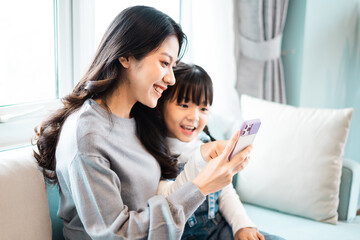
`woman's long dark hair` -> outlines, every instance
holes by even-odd
[[[62,127],[68,116],[81,107],[88,98],[100,99],[110,112],[106,102],[106,98],[119,84],[122,80],[121,75],[123,68],[118,59],[121,57],[127,57],[132,56],[138,60],[140,60],[148,54],[160,46],[165,39],[170,36],[176,36],[180,47],[178,55],[181,56],[186,45],[186,37],[178,24],[167,15],[151,7],[143,6],[135,6],[123,10],[112,22],[106,32],[98,48],[94,58],[89,68],[83,77],[71,93],[62,99],[63,107],[58,110],[42,123],[39,129],[35,128],[35,141],[39,152],[34,151],[34,155],[48,182],[53,183],[57,183],[55,151]],[[169,151],[166,145],[162,134],[157,135],[150,127],[153,121],[142,118],[142,110],[145,106],[140,103],[136,103],[133,107],[131,114],[135,119],[137,127],[137,133],[142,143],[149,152],[156,158],[160,165],[163,178],[174,178],[178,171],[176,158],[170,156]]]
[[[176,81],[175,85],[169,86],[167,90],[163,92],[162,96],[158,102],[157,109],[162,113],[163,107],[166,102],[176,100],[179,105],[183,101],[186,103],[190,101],[197,105],[205,104],[205,105],[209,104],[211,107],[213,100],[213,86],[212,81],[210,77],[206,71],[201,67],[197,65],[193,64],[187,64],[180,61],[174,69],[174,74]],[[211,135],[206,125],[203,131],[210,137],[211,141],[216,141]]]

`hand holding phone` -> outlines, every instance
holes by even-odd
[[[228,159],[230,160],[243,150],[243,149],[252,144],[258,131],[260,127],[261,123],[260,119],[254,119],[250,120],[244,121],[240,130],[240,134],[234,148],[230,154]]]

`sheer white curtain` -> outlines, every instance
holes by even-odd
[[[238,121],[240,117],[239,100],[235,87],[236,81],[236,67],[234,50],[233,13],[233,5],[232,0],[182,0],[181,15],[181,24],[185,33],[187,34],[189,42],[188,50],[183,59],[184,62],[193,63],[201,66],[207,71],[213,80],[214,90],[214,100],[211,112],[212,115],[209,121],[210,132],[218,138],[222,138],[220,131],[231,133],[234,122]],[[216,121],[217,128],[212,129],[211,127],[214,123]]]

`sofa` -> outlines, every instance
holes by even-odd
[[[360,239],[360,216],[356,216],[359,201],[360,179],[360,162],[343,158],[345,144],[352,113],[352,109],[332,110],[302,109],[268,102],[248,97],[242,97],[241,103],[242,117],[248,119],[260,117],[262,125],[255,140],[250,162],[234,179],[233,183],[250,217],[260,230],[281,236],[289,240],[325,239],[334,240]],[[59,191],[57,187],[46,184],[32,154],[32,146],[0,152],[0,239],[13,240],[29,240],[64,239],[62,232],[63,225],[57,214],[59,203]],[[210,131],[216,138],[227,138],[225,126],[235,125],[213,115],[209,122]]]
[[[62,222],[57,216],[57,212],[59,204],[59,195],[58,188],[46,184],[32,156],[32,147],[26,147],[0,153],[0,190],[1,194],[0,201],[0,239],[15,240],[27,239],[26,240],[64,239],[62,233]],[[279,235],[290,240],[303,239],[335,239],[339,240],[354,239],[360,236],[360,216],[355,216],[358,197],[358,191],[360,187],[360,164],[354,161],[346,159],[342,171],[340,193],[340,202],[338,210],[340,220],[337,225],[319,222],[312,220],[254,205],[245,203],[245,207],[250,217],[257,225],[261,230]]]

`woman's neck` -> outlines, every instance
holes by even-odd
[[[128,93],[129,93],[126,88],[126,84],[123,84],[120,86],[114,91],[109,95],[106,98],[106,103],[109,108],[111,112],[111,113],[123,118],[130,118],[130,112],[133,106],[136,102]],[[102,107],[106,110],[108,110],[105,106],[105,105],[101,99],[96,99],[95,101]]]

